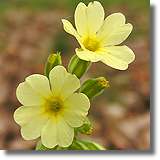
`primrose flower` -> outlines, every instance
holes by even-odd
[[[62,147],[68,147],[72,143],[74,136],[74,127],[80,127],[84,122],[90,106],[90,102],[86,95],[82,93],[72,93],[80,87],[80,82],[78,78],[74,75],[69,74],[63,66],[55,66],[51,71],[49,75],[49,79],[45,76],[37,74],[34,74],[26,78],[25,82],[19,84],[16,93],[18,99],[23,106],[20,107],[15,111],[14,116],[15,121],[21,126],[21,134],[24,139],[28,140],[37,139],[40,135],[43,145],[49,148],[53,148],[54,146],[58,145]]]
[[[101,61],[107,65],[116,69],[123,70],[127,69],[129,64],[135,59],[135,56],[132,50],[128,47],[126,45],[122,46],[114,46],[121,43],[128,37],[131,32],[133,27],[130,23],[125,24],[125,16],[121,13],[116,13],[109,15],[104,21],[104,14],[105,16],[104,10],[102,6],[99,2],[95,1],[94,2],[90,2],[88,6],[81,2],[78,5],[75,11],[74,17],[75,21],[75,25],[77,30],[74,29],[72,25],[68,20],[62,19],[64,30],[68,33],[74,36],[75,36],[81,47],[80,49],[76,48],[76,53],[79,58],[83,60],[94,62]]]

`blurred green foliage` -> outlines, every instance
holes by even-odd
[[[51,9],[58,6],[61,6],[74,9],[79,2],[83,2],[87,4],[91,1],[85,0],[49,0],[4,0],[6,1],[0,0],[0,10],[1,12],[5,10],[6,8],[11,7],[22,8],[39,9]],[[112,6],[115,6],[123,4],[125,6],[126,6],[132,10],[137,11],[138,9],[143,10],[143,9],[146,10],[146,9],[149,10],[150,6],[150,1],[148,0],[99,0],[103,5],[103,6],[108,8]]]
[[[131,43],[138,40],[139,39],[149,39],[150,13],[150,1],[148,0],[97,0],[103,5],[106,15],[107,16],[112,13],[119,12],[123,13],[126,17],[127,21],[127,23],[130,22],[133,26],[133,31],[129,39],[128,37],[127,42],[131,42]],[[74,24],[74,12],[76,7],[79,2],[83,2],[87,5],[90,1],[94,1],[92,0],[0,0],[0,28],[3,29],[6,27],[5,21],[3,19],[3,15],[4,17],[6,11],[13,10],[27,10],[36,12],[47,11],[56,9],[60,9],[60,12],[67,11],[68,11],[68,15],[65,17],[69,16],[69,21]],[[66,55],[72,51],[72,49],[71,45],[68,40],[65,40],[71,37],[64,32],[57,35],[56,40],[53,45],[52,44],[50,49],[54,51],[52,52],[61,51],[62,55]]]
[[[137,38],[141,36],[141,34],[146,34],[146,29],[145,31],[146,25],[149,25],[150,21],[145,20],[145,22],[143,22],[142,18],[145,19],[149,18],[150,14],[150,1],[148,0],[99,0],[104,7],[105,9],[106,15],[108,15],[114,12],[121,12],[125,14],[125,16],[128,11],[127,20],[128,20],[135,26],[132,21],[138,21],[137,19],[139,19],[139,23],[142,25],[140,26],[136,26],[136,28],[134,27],[136,29],[134,33],[133,32],[133,37],[135,37]],[[0,0],[0,13],[2,16],[6,9],[14,9],[12,8],[18,9],[22,9],[39,10],[37,11],[46,10],[52,10],[59,7],[67,10],[72,14],[73,14],[76,7],[79,2],[83,2],[87,5],[91,0],[4,0]]]

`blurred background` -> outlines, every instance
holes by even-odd
[[[74,49],[80,46],[75,38],[64,31],[62,27],[61,18],[67,19],[74,25],[74,12],[76,7],[80,0],[6,0],[4,1],[0,0],[0,150],[30,150],[35,149],[36,144],[39,139],[28,141],[21,138],[20,131],[20,127],[13,121],[13,113],[21,104],[17,101],[15,93],[18,84],[24,81],[27,76],[35,73],[44,74],[45,62],[50,53],[61,52],[63,65],[67,68],[70,59],[75,54]],[[132,24],[134,28],[132,33],[123,44],[127,45],[134,51],[136,58],[126,71],[121,71],[110,68],[101,62],[93,63],[88,71],[81,80],[81,83],[89,78],[96,78],[102,76],[106,78],[110,83],[110,87],[106,89],[100,96],[91,99],[91,107],[89,111],[89,118],[93,126],[93,132],[91,136],[83,135],[79,135],[79,139],[91,140],[99,143],[109,150],[150,150],[150,0],[99,0],[105,9],[106,16],[113,13],[120,12],[126,16],[126,21]],[[91,1],[83,0],[86,5]]]

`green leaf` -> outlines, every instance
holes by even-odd
[[[104,147],[99,144],[95,142],[87,141],[83,141],[83,142],[89,149],[90,150],[106,150]]]
[[[90,141],[78,140],[74,140],[70,147],[69,146],[69,150],[106,150],[104,147],[99,144],[95,142]]]

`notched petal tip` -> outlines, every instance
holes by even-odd
[[[96,1],[92,1],[94,2],[90,2],[88,6],[91,5],[98,5],[102,6],[100,2]]]

